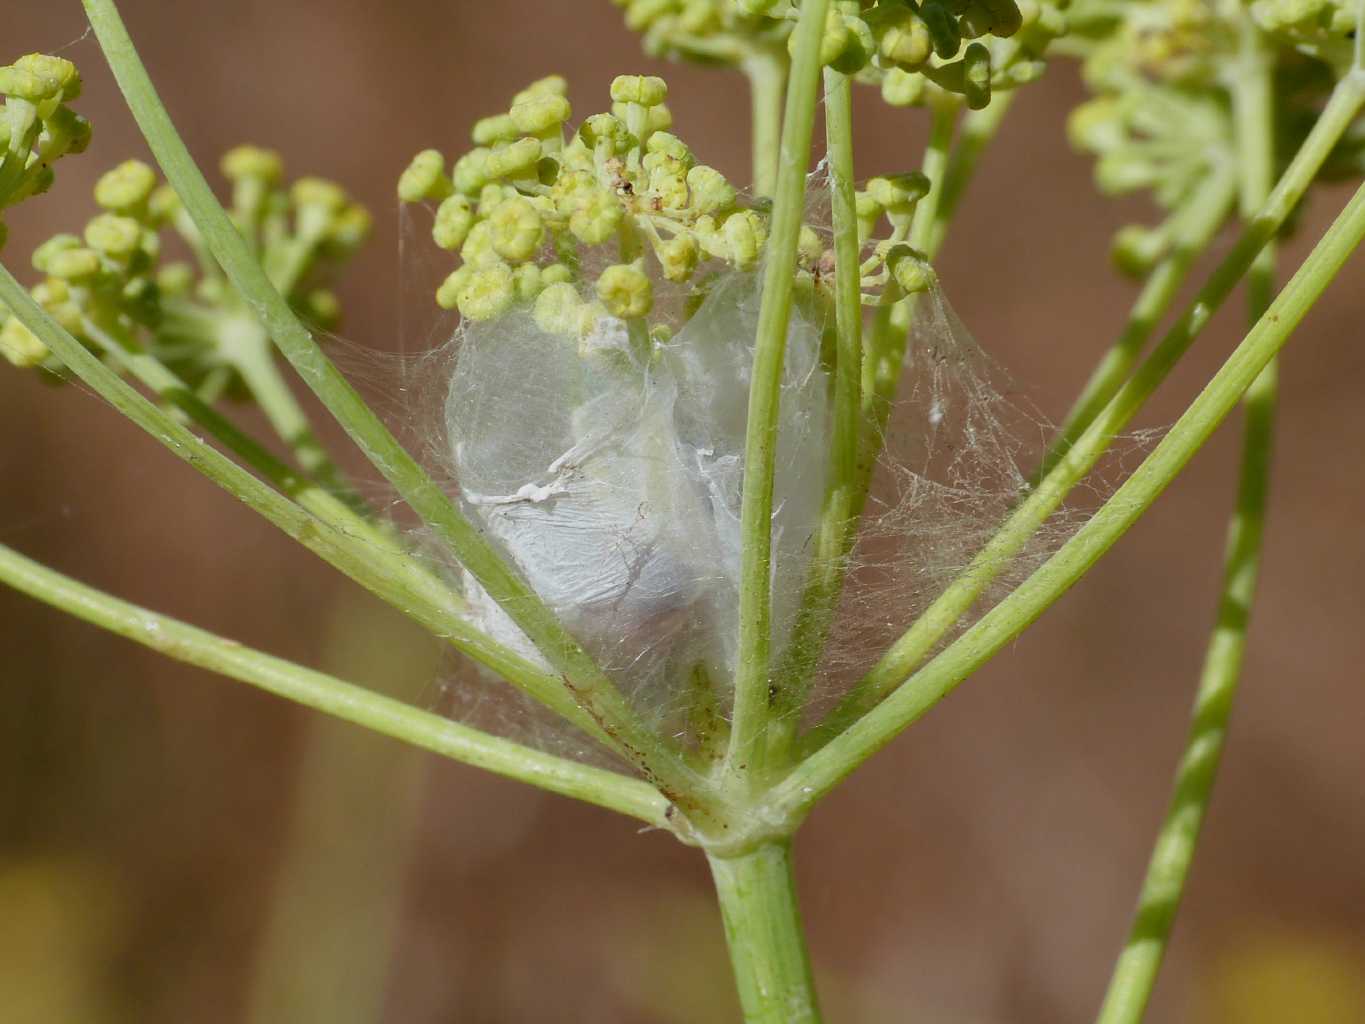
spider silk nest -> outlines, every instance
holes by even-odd
[[[417,351],[394,357],[344,351],[341,358],[418,458],[570,630],[653,729],[695,749],[714,741],[729,713],[737,651],[741,500],[748,397],[762,276],[721,267],[687,285],[671,285],[655,273],[653,323],[666,322],[674,333],[645,360],[632,348],[624,323],[604,315],[579,339],[545,332],[524,307],[489,321],[456,324],[453,313],[401,325],[402,336],[421,335]],[[968,333],[935,280],[918,298],[899,381],[886,421],[838,603],[799,715],[807,726],[849,689],[975,555],[1025,493],[1051,429],[1043,418],[1011,397],[1005,376]],[[790,648],[827,489],[832,389],[832,315],[798,299],[790,317],[781,389],[773,501],[772,665],[781,666]],[[601,764],[612,759],[596,742],[453,650],[435,687],[434,704],[451,717],[556,753]],[[419,528],[411,528],[416,550],[465,595],[470,622],[536,663],[546,664],[529,640],[443,548]],[[1079,526],[1087,513],[1075,506],[1061,508],[993,580],[940,647],[1027,576]],[[405,206],[402,212],[404,311],[429,307],[434,267],[420,242],[429,226]],[[812,208],[807,219],[827,225],[827,216]]]

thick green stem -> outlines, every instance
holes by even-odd
[[[1246,394],[1241,474],[1236,509],[1228,530],[1222,594],[1197,693],[1189,736],[1177,775],[1170,806],[1155,843],[1130,934],[1116,964],[1097,1020],[1098,1024],[1141,1024],[1156,981],[1183,894],[1221,759],[1239,683],[1261,555],[1276,418],[1276,366],[1272,360]],[[1270,189],[1274,158],[1272,130],[1275,122],[1269,57],[1259,31],[1246,15],[1241,28],[1243,54],[1232,92],[1241,172],[1241,206],[1244,217],[1254,215]],[[1248,311],[1253,324],[1267,311],[1273,294],[1275,255],[1269,245],[1257,260],[1248,279]]]
[[[650,785],[621,775],[558,758],[479,731],[305,667],[278,658],[129,603],[78,582],[0,545],[0,582],[74,616],[171,657],[233,678],[300,704],[444,756],[532,785],[622,813],[666,829],[668,801]]]
[[[1019,635],[1089,569],[1152,504],[1205,442],[1286,342],[1365,235],[1365,189],[1359,189],[1276,300],[1147,459],[1075,536],[1021,585],[883,701],[809,758],[771,791],[772,812],[781,817],[809,807]]]
[[[753,191],[760,196],[772,196],[777,183],[784,96],[789,62],[784,49],[754,49],[740,64],[749,82],[751,102],[751,131]]]
[[[734,858],[710,857],[710,864],[725,927],[726,938],[746,1024],[817,1024],[821,1019],[805,943],[792,870],[790,844],[784,841],[765,844]]]
[[[833,409],[826,493],[807,580],[788,649],[774,677],[777,689],[769,748],[776,760],[786,756],[799,723],[799,709],[803,704],[838,602],[855,525],[854,498],[859,479],[859,452],[861,441],[862,310],[860,288],[860,251],[856,213],[852,129],[852,89],[849,77],[832,69],[824,70],[826,127],[835,257],[835,353]]]
[[[616,747],[689,807],[698,782],[677,751],[650,731],[623,695],[526,582],[501,557],[480,528],[460,513],[449,497],[402,446],[325,355],[272,283],[215,197],[180,138],[150,80],[112,0],[83,0],[88,17],[121,90],[153,153],[224,272],[297,372],[365,455],[423,521],[446,543],[463,565],[555,667],[575,701],[616,740]]]
[[[805,0],[795,29],[796,51],[788,87],[773,215],[767,247],[747,420],[741,516],[741,574],[739,604],[739,653],[734,689],[733,727],[726,762],[731,773],[756,773],[762,769],[764,735],[769,716],[771,624],[771,546],[773,487],[780,386],[787,338],[800,227],[803,223],[807,172],[820,79],[820,48],[829,0]]]
[[[1365,100],[1365,75],[1354,73],[1341,80],[1305,143],[1261,210],[1244,231],[1241,238],[1163,341],[1043,480],[1016,509],[960,575],[889,650],[812,736],[812,744],[822,743],[898,687],[975,602],[978,597],[1087,473],[1178,362],[1268,242],[1274,237]]]

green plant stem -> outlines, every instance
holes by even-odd
[[[799,233],[803,221],[807,171],[820,78],[820,48],[829,0],[805,0],[795,29],[796,49],[788,86],[774,209],[767,247],[747,418],[741,515],[741,573],[739,603],[739,654],[735,679],[732,730],[725,764],[731,773],[760,772],[764,755],[762,740],[769,716],[771,621],[771,560],[773,484],[780,385],[784,361]]]
[[[457,603],[432,604],[428,590],[413,588],[401,556],[375,546],[314,515],[271,488],[199,438],[174,417],[142,396],[54,321],[0,263],[0,300],[85,384],[177,456],[321,558],[448,642],[566,717],[575,713],[589,727],[592,723],[566,695],[559,680],[470,625],[461,617]]]
[[[1247,226],[1234,249],[1217,268],[1188,309],[1135,374],[1120,390],[1053,468],[957,577],[877,663],[810,738],[813,746],[826,741],[901,684],[945,634],[961,619],[988,585],[1086,474],[1174,367],[1268,242],[1274,237],[1365,100],[1365,75],[1352,73],[1341,80],[1306,141],[1260,211]]]
[[[733,858],[710,857],[709,860],[723,919],[730,956],[746,1024],[817,1024],[821,1019],[797,901],[789,842],[774,842]]]
[[[1212,793],[1239,684],[1261,556],[1276,419],[1276,363],[1271,361],[1246,393],[1241,473],[1236,509],[1228,529],[1222,594],[1195,701],[1191,726],[1168,811],[1155,842],[1129,937],[1118,959],[1097,1019],[1098,1024],[1141,1024],[1167,948]],[[1253,216],[1268,194],[1273,173],[1273,96],[1269,57],[1259,31],[1245,14],[1241,25],[1242,57],[1232,93],[1241,172],[1241,207],[1243,216]],[[1248,276],[1248,312],[1253,324],[1267,311],[1273,294],[1275,259],[1273,246],[1266,246]]]
[[[1077,534],[1022,584],[892,694],[807,759],[770,792],[770,813],[789,816],[809,807],[1021,633],[1089,569],[1155,501],[1226,416],[1286,342],[1365,235],[1365,185],[1346,206],[1284,289],[1158,446]]]
[[[969,112],[964,116],[959,137],[943,173],[943,188],[931,221],[922,240],[924,253],[932,261],[941,250],[952,220],[970,183],[973,179],[982,153],[996,136],[1005,117],[1012,105],[1015,91],[1009,90],[996,94],[985,108]]]
[[[826,492],[808,575],[788,648],[774,677],[777,690],[770,730],[769,754],[775,761],[787,757],[799,723],[799,716],[842,589],[848,552],[854,536],[854,494],[860,478],[859,459],[861,424],[862,310],[860,288],[860,250],[855,204],[851,82],[848,76],[827,67],[824,72],[827,156],[829,168],[835,260],[834,288],[836,333],[832,422]]]
[[[741,63],[741,69],[748,79],[751,99],[751,132],[753,190],[760,196],[772,196],[777,181],[784,96],[789,62],[784,49],[755,47]]]
[[[931,105],[931,127],[921,169],[930,182],[929,192],[915,206],[909,237],[909,244],[927,255],[939,223],[944,200],[949,190],[949,171],[953,150],[953,140],[961,107],[954,97],[942,96]]]
[[[689,809],[700,810],[694,795],[701,786],[676,749],[648,729],[624,696],[536,594],[501,557],[480,528],[459,512],[449,497],[390,432],[325,355],[273,284],[215,197],[180,138],[150,80],[112,0],[83,0],[89,20],[118,84],[153,153],[219,265],[295,370],[371,462],[534,644],[561,675],[569,694],[615,740],[615,747]]]
[[[549,755],[473,729],[314,670],[275,657],[113,597],[30,560],[0,544],[0,582],[85,621],[174,658],[236,679],[281,697],[463,763],[634,817],[657,827],[667,828],[667,798],[641,781]]]
[[[1166,314],[1186,281],[1196,258],[1205,251],[1225,220],[1237,191],[1237,169],[1226,165],[1205,180],[1174,226],[1170,252],[1150,272],[1131,310],[1121,334],[1096,367],[1072,407],[1033,477],[1036,482],[1046,477],[1120,389],[1162,317]]]

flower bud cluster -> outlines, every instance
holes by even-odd
[[[1202,0],[1134,0],[1117,6],[1104,0],[1076,0],[1071,12],[1072,30],[1067,47],[1083,59],[1084,80],[1096,96],[1072,112],[1068,131],[1074,146],[1096,156],[1095,178],[1101,190],[1112,195],[1146,190],[1169,215],[1160,226],[1129,225],[1117,232],[1113,249],[1117,265],[1128,273],[1144,275],[1169,252],[1178,226],[1212,173],[1236,169],[1231,90],[1246,58],[1243,41],[1247,17],[1267,35],[1261,58],[1270,62],[1276,85],[1274,133],[1284,151],[1296,150],[1334,78],[1349,61],[1346,16],[1331,2],[1315,0],[1258,0],[1249,7],[1218,5]],[[1351,158],[1350,144],[1339,148],[1338,161]]]
[[[926,102],[944,94],[960,95],[973,110],[988,105],[992,90],[1010,89],[1038,77],[1042,70],[1041,55],[1049,42],[1067,30],[1061,0],[837,0],[827,15],[821,46],[821,63],[880,88],[887,102],[901,107]],[[627,26],[643,33],[646,51],[656,55],[735,64],[764,53],[785,38],[788,50],[794,45],[791,29],[800,7],[791,0],[615,0],[624,8]]]
[[[687,144],[673,132],[664,80],[647,76],[619,76],[611,83],[612,110],[589,116],[573,131],[564,80],[556,76],[538,81],[514,97],[508,111],[477,121],[471,134],[475,147],[449,166],[438,150],[419,152],[399,179],[398,191],[401,201],[437,203],[432,239],[440,247],[458,255],[460,263],[436,291],[437,302],[471,320],[491,320],[518,304],[534,304],[536,316],[546,327],[569,332],[587,327],[602,313],[628,320],[646,318],[654,307],[653,280],[687,283],[709,259],[743,270],[757,267],[767,235],[767,216],[747,206],[721,172],[697,161]],[[596,274],[605,246],[611,246],[613,264]]]
[[[32,263],[44,278],[31,293],[64,328],[98,352],[117,347],[153,355],[209,398],[236,386],[243,337],[264,337],[252,314],[222,274],[177,196],[145,163],[131,159],[101,176],[93,194],[101,212],[86,224],[81,234],[57,234],[35,250]],[[271,151],[244,145],[228,152],[221,165],[234,190],[230,215],[275,284],[305,318],[321,328],[335,325],[340,311],[337,300],[326,284],[369,234],[370,216],[335,183],[306,177],[285,186],[281,159]],[[48,352],[16,318],[0,316],[0,352],[19,366],[45,363]],[[177,236],[195,258],[194,263],[162,259],[168,234]]]
[[[20,58],[11,65],[0,67],[0,152],[0,249],[4,244],[7,232],[3,217],[4,208],[51,188],[53,180],[53,164],[63,156],[84,151],[91,137],[90,123],[65,105],[81,95],[81,78],[74,64],[62,58],[40,54],[30,54]]]

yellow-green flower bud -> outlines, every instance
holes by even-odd
[[[892,215],[904,215],[912,212],[916,203],[928,193],[930,188],[930,181],[921,171],[906,174],[884,177],[875,177],[868,182],[867,194],[871,200]]]
[[[981,42],[975,42],[968,46],[963,58],[964,72],[964,93],[969,109],[976,110],[983,109],[989,104],[991,96],[991,70],[992,64],[990,50]]]
[[[525,263],[512,270],[517,301],[522,302],[529,302],[535,299],[544,287],[541,270],[535,263]]]
[[[691,194],[691,207],[698,213],[704,215],[718,213],[728,209],[734,205],[736,197],[735,190],[718,170],[706,165],[696,165],[687,174],[687,184]]]
[[[168,220],[181,210],[182,205],[178,195],[170,185],[163,185],[153,192],[148,201],[148,215],[153,226],[160,225]]]
[[[495,183],[491,183],[485,186],[480,191],[476,208],[476,214],[482,218],[487,218],[502,203],[508,199],[519,194],[514,188]]]
[[[602,147],[608,156],[624,152],[629,146],[629,131],[621,119],[611,114],[598,113],[588,117],[579,128],[579,134],[586,145],[595,150]]]
[[[943,61],[955,57],[961,45],[961,36],[957,21],[941,0],[927,0],[920,6],[920,15],[928,30],[936,53]]]
[[[350,251],[356,249],[368,239],[373,229],[373,218],[366,208],[356,203],[350,203],[333,221],[326,239],[333,252],[337,250]]]
[[[726,218],[721,227],[729,259],[739,270],[752,269],[759,262],[766,237],[766,225],[762,217],[751,210],[740,210]]]
[[[656,249],[656,255],[659,260],[664,276],[668,280],[678,282],[687,280],[696,268],[699,258],[699,247],[695,238],[690,234],[679,234],[659,245]]]
[[[467,278],[458,292],[457,303],[461,315],[469,320],[481,321],[496,318],[510,309],[516,298],[515,283],[511,269],[501,263],[474,270]]]
[[[132,256],[139,248],[142,238],[142,227],[135,219],[111,214],[103,214],[94,218],[87,224],[84,234],[85,241],[90,248],[98,251],[115,260],[122,261]]]
[[[933,272],[924,254],[907,245],[902,244],[893,247],[886,257],[886,261],[893,277],[904,293],[908,295],[917,293],[928,288],[933,278]]]
[[[590,245],[602,244],[614,235],[624,214],[617,198],[604,189],[595,187],[574,197],[569,220],[570,231],[581,241]]]
[[[661,78],[653,76],[623,75],[615,78],[611,84],[610,90],[611,100],[620,103],[634,103],[649,107],[656,106],[665,102],[668,90],[665,81]]]
[[[473,272],[473,268],[464,264],[449,274],[438,288],[436,294],[436,301],[441,308],[449,310],[456,308],[460,291]]]
[[[157,184],[155,172],[146,164],[137,160],[128,160],[102,175],[97,181],[94,191],[95,202],[104,209],[120,213],[136,210],[147,202]]]
[[[460,249],[461,260],[472,267],[476,268],[502,263],[501,259],[493,248],[491,227],[486,220],[475,221]]]
[[[82,247],[62,250],[53,254],[47,261],[47,272],[50,276],[68,281],[85,281],[99,274],[101,267],[100,255],[93,249]]]
[[[301,209],[312,208],[325,212],[329,215],[339,213],[348,203],[345,191],[336,183],[317,177],[303,177],[294,182],[290,190],[291,199],[295,206]]]
[[[653,298],[651,281],[638,264],[618,264],[606,268],[599,277],[596,286],[597,295],[612,316],[622,319],[632,319],[645,316],[652,308]]]
[[[535,81],[514,96],[512,106],[534,97],[542,95],[557,95],[564,96],[567,92],[567,83],[564,77],[559,75],[550,75]]]
[[[788,2],[788,0],[734,0],[735,5],[746,14],[757,16],[771,15],[780,6]]]
[[[477,196],[490,177],[486,166],[490,151],[485,148],[476,148],[460,158],[452,169],[452,180],[454,188],[459,192],[468,196]]]
[[[808,264],[815,264],[825,252],[825,245],[820,235],[811,226],[802,224],[798,237],[798,252],[801,258]]]
[[[917,70],[927,61],[932,51],[932,42],[927,26],[915,11],[907,7],[893,22],[885,26],[879,40],[878,51],[883,59],[898,68],[907,71]]]
[[[274,184],[281,180],[283,173],[283,161],[277,152],[252,145],[240,145],[229,150],[222,158],[220,168],[225,177],[232,182],[250,178],[257,179],[267,184]]]
[[[1145,276],[1164,255],[1168,248],[1168,237],[1164,232],[1139,225],[1129,225],[1120,229],[1113,240],[1111,254],[1116,265],[1124,272],[1135,277]]]
[[[481,146],[492,146],[513,141],[522,134],[509,114],[500,114],[480,119],[474,124],[471,134],[472,141]]]
[[[642,161],[645,167],[651,169],[667,160],[672,160],[684,165],[683,171],[690,169],[695,163],[692,153],[683,141],[671,133],[664,131],[658,131],[651,135],[646,144],[647,155]]]
[[[32,265],[37,270],[45,274],[50,273],[49,269],[52,258],[60,253],[81,247],[81,239],[74,235],[65,233],[60,233],[49,238],[35,249],[31,258]]]
[[[188,294],[194,282],[194,270],[189,264],[182,261],[178,261],[161,266],[157,271],[155,280],[158,288],[163,294],[179,296]]]
[[[652,201],[656,203],[659,210],[680,210],[687,207],[689,200],[689,190],[687,186],[683,165],[679,162],[669,160],[668,165],[656,166],[649,175],[648,193]]]
[[[541,143],[533,138],[522,138],[502,148],[493,150],[486,158],[484,168],[488,178],[519,178],[534,177],[537,165],[542,155]]]
[[[567,265],[559,263],[553,263],[542,268],[541,273],[542,283],[547,286],[552,284],[565,283],[571,281],[573,275],[572,271]]]
[[[562,95],[551,93],[543,93],[516,103],[511,110],[510,119],[518,132],[528,135],[540,136],[557,131],[571,117],[572,109],[567,99]]]
[[[399,198],[402,202],[411,203],[427,200],[440,200],[450,195],[453,187],[444,172],[444,159],[441,153],[433,148],[417,153],[400,177],[397,188]]]
[[[898,68],[891,68],[884,74],[881,90],[883,99],[889,106],[902,107],[913,105],[920,99],[924,90],[924,77]]]
[[[23,56],[16,60],[14,66],[35,75],[44,82],[48,97],[68,101],[74,100],[80,96],[82,88],[82,81],[76,67],[71,61],[51,55],[34,53]]]
[[[551,283],[544,288],[536,299],[532,314],[536,323],[546,333],[571,335],[578,333],[584,304],[573,286],[566,283]]]
[[[9,317],[0,328],[0,354],[9,362],[18,368],[32,368],[42,363],[47,357],[49,353],[45,345],[16,317]]]
[[[457,250],[463,243],[474,221],[474,215],[468,198],[459,194],[450,196],[443,201],[437,211],[432,231],[433,240],[440,248],[451,251]]]
[[[340,321],[341,315],[340,301],[332,291],[320,288],[311,290],[303,299],[302,308],[304,315],[316,325],[324,329],[334,328]]]
[[[488,220],[492,245],[497,253],[510,262],[519,263],[531,258],[541,246],[544,238],[544,225],[534,206],[523,196],[503,200],[492,212]]]

